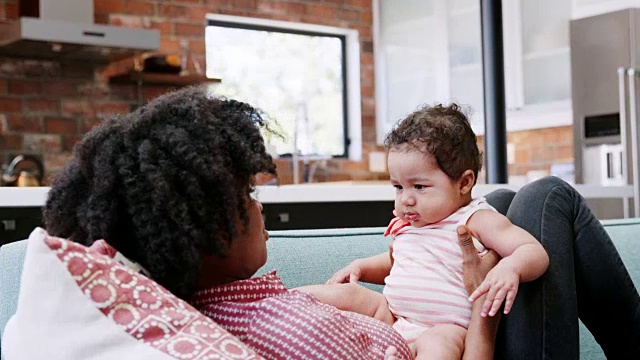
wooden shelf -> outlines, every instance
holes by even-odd
[[[155,73],[133,72],[113,76],[108,80],[112,84],[147,84],[154,85],[177,86],[184,86],[207,83],[218,83],[222,80],[218,78],[209,78],[204,75],[189,75],[169,74]]]

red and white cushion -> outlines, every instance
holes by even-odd
[[[5,329],[2,350],[6,360],[23,359],[71,360],[102,359],[132,360],[147,359],[196,359],[201,360],[224,359],[261,359],[253,351],[210,319],[148,278],[131,270],[108,257],[93,251],[79,244],[50,236],[42,229],[36,229],[29,237],[17,310]]]

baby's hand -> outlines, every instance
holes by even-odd
[[[506,261],[503,259],[488,273],[485,279],[471,295],[468,299],[472,302],[487,292],[486,299],[482,307],[481,316],[486,317],[487,315],[494,316],[499,309],[503,301],[505,301],[504,314],[508,314],[510,311],[516,296],[520,279],[518,271]]]
[[[333,275],[326,283],[327,285],[343,283],[357,283],[361,276],[361,271],[360,267],[355,263],[357,262],[352,262],[351,264],[333,274]]]

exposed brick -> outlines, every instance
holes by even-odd
[[[96,118],[92,118],[90,119],[86,119],[81,123],[82,125],[81,131],[84,133],[88,132],[89,131],[94,127],[100,123],[100,120]]]
[[[167,36],[171,34],[172,30],[172,23],[169,22],[151,21],[149,27],[149,28],[158,30],[160,33],[161,37]]]
[[[359,19],[361,15],[359,11],[353,10],[344,9],[340,9],[338,12],[338,18],[344,20],[351,22],[354,22]]]
[[[359,37],[361,41],[366,40],[371,40],[372,38],[372,27],[370,26],[354,26],[353,29],[358,30]]]
[[[117,13],[122,13],[126,11],[125,0],[94,0],[94,13],[104,13],[108,14]]]
[[[122,102],[110,102],[106,103],[101,103],[95,105],[96,114],[103,117],[118,114],[123,114],[129,112],[129,104]]]
[[[137,100],[137,88],[135,85],[119,84],[117,85],[112,85],[110,88],[111,97],[115,100]]]
[[[205,17],[208,12],[212,9],[202,6],[189,6],[187,9],[187,17],[192,20],[205,21]]]
[[[336,10],[335,7],[325,4],[319,3],[321,4],[311,4],[307,6],[307,13],[316,18],[320,18],[331,19],[335,18],[336,14]]]
[[[372,24],[373,22],[373,13],[371,9],[364,10],[366,11],[361,12],[361,22],[365,24]]]
[[[91,105],[85,100],[63,99],[61,102],[61,112],[63,116],[95,116],[95,111]]]
[[[129,0],[126,5],[126,14],[137,15],[153,16],[155,13],[155,7],[154,3],[149,2],[145,1],[133,1]]]
[[[108,24],[109,22],[109,15],[104,13],[94,13],[94,22],[97,24]]]
[[[28,112],[35,113],[57,114],[59,111],[60,104],[59,100],[45,99],[35,99],[31,100],[26,100],[26,107]]]
[[[42,132],[42,125],[40,117],[27,116],[20,114],[10,114],[6,116],[6,122],[8,126],[8,130],[14,132],[24,132],[37,133]]]
[[[66,152],[62,153],[46,153],[43,155],[44,159],[44,166],[47,171],[52,171],[59,170],[63,169],[64,165],[71,157],[71,153]]]
[[[4,15],[6,19],[10,20],[14,20],[19,18],[19,8],[17,3],[5,3],[4,7],[5,13]]]
[[[306,13],[306,5],[301,3],[288,3],[287,6],[287,14],[292,15],[302,15]]]
[[[240,9],[219,9],[218,12],[220,14],[228,15],[241,16],[245,16],[247,15],[245,11]]]
[[[180,5],[174,5],[158,4],[158,15],[165,17],[176,18],[185,17],[187,14],[187,7]]]
[[[40,152],[44,153],[49,152],[58,152],[62,150],[62,144],[60,135],[50,134],[24,134],[23,143],[23,148],[28,151],[35,152]]]
[[[372,41],[362,41],[361,46],[361,51],[364,53],[373,53],[374,50],[373,43]]]
[[[7,80],[1,79],[0,80],[0,95],[4,95],[7,94]]]
[[[362,119],[362,126],[365,127],[375,127],[375,116],[363,116]]]
[[[74,62],[70,63],[65,63],[61,65],[61,72],[63,77],[68,78],[75,78],[90,79],[94,78],[95,69],[93,64],[86,62]]]
[[[44,118],[45,130],[46,133],[55,134],[75,134],[77,131],[77,120],[70,118],[50,117],[50,118]]]
[[[51,61],[31,60],[24,60],[22,63],[22,69],[25,76],[30,77],[36,77],[40,78],[45,77],[55,77],[60,76],[61,72],[60,63]]]
[[[203,37],[205,29],[205,24],[195,24],[176,23],[174,26],[174,33],[176,36],[193,37]],[[204,39],[201,40],[204,41]]]
[[[371,0],[345,0],[345,4],[349,6],[366,9],[364,8],[371,8]]]
[[[283,1],[279,0],[259,0],[257,4],[257,8],[258,12],[266,14],[286,14],[287,10],[287,3]]]
[[[233,0],[233,6],[236,8],[241,8],[246,10],[251,9],[255,9],[257,6],[256,0]]]
[[[210,7],[227,7],[231,4],[230,0],[204,0],[206,5]]]
[[[139,16],[135,15],[113,14],[109,16],[109,24],[116,26],[120,26],[130,28],[144,28],[149,26],[145,26],[145,22],[143,18]],[[150,23],[148,20],[147,22],[149,25]]]
[[[24,75],[24,69],[22,65],[22,61],[17,59],[9,58],[4,58],[0,57],[0,77],[16,77]]]
[[[165,39],[161,39],[160,44],[160,51],[165,53],[169,53],[180,54],[182,50],[181,45],[179,40],[172,40],[164,38]]]
[[[374,63],[374,56],[372,52],[368,53],[361,53],[361,58],[360,56],[361,64],[364,65],[373,65]]]
[[[165,86],[148,86],[143,89],[143,96],[145,101],[149,101],[161,95],[166,93],[172,89],[171,87]]]
[[[46,94],[58,96],[74,96],[78,94],[78,87],[77,83],[68,81],[62,81],[48,80],[42,83],[42,93]]]
[[[0,114],[0,135],[7,133],[9,130],[9,128],[6,115],[4,114]]]
[[[196,40],[191,40],[189,43],[189,52],[192,54],[205,54],[206,52],[206,44],[204,39],[198,39]]]
[[[8,89],[9,93],[15,95],[36,95],[41,93],[41,84],[39,81],[17,80],[9,80]]]
[[[62,150],[65,151],[72,151],[74,146],[82,139],[82,135],[63,135],[62,138]]]
[[[78,86],[78,93],[82,95],[89,96],[93,98],[101,98],[109,93],[109,87],[105,83],[89,82],[88,83],[84,83]]]
[[[22,102],[20,99],[10,98],[0,97],[0,112],[5,113],[20,112],[22,109]]]
[[[21,150],[22,148],[22,143],[23,139],[22,135],[12,134],[5,134],[7,135],[0,136],[0,149],[7,150]]]

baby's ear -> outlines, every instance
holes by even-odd
[[[460,193],[463,195],[467,195],[465,194],[470,193],[475,183],[475,176],[473,171],[471,170],[466,170],[461,176],[459,181]]]

